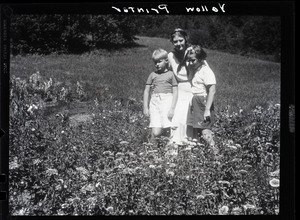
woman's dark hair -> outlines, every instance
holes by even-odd
[[[178,34],[183,37],[186,41],[187,44],[188,39],[188,35],[186,31],[180,28],[177,28],[171,33],[170,37],[170,41],[173,42],[173,38],[174,38],[176,34]]]

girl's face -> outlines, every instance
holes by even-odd
[[[190,52],[189,54],[188,52],[187,59],[188,66],[195,70],[200,66],[201,66],[201,62],[197,57],[196,59],[196,54],[192,52]]]
[[[174,49],[179,52],[181,52],[185,51],[186,47],[186,41],[184,37],[177,35],[175,35],[172,41],[173,45],[174,45]]]

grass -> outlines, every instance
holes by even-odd
[[[100,93],[105,96],[111,96],[122,98],[132,98],[141,102],[145,83],[148,75],[153,69],[153,64],[151,58],[152,51],[156,48],[161,47],[169,51],[172,50],[172,44],[166,39],[159,38],[139,37],[137,42],[141,47],[123,49],[118,51],[95,51],[81,55],[57,55],[53,54],[47,56],[29,55],[25,57],[12,57],[11,62],[11,74],[23,78],[27,77],[39,70],[42,76],[46,78],[53,78],[61,82],[67,82],[73,84],[79,81],[83,83],[87,89],[90,99],[96,98]],[[228,104],[233,112],[242,108],[246,111],[253,109],[256,105],[267,106],[271,103],[275,104],[280,102],[280,63],[277,63],[239,56],[221,52],[213,51],[207,49],[208,55],[207,61],[215,73],[217,80],[217,92],[215,102],[216,109],[223,110]]]

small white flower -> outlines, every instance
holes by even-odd
[[[227,147],[231,149],[236,150],[238,148],[236,146],[232,145],[228,145]]]
[[[243,207],[245,210],[250,209],[254,209],[257,207],[255,205],[247,204],[245,205],[243,205]]]
[[[230,185],[230,182],[226,181],[217,181],[221,184],[225,184]]]
[[[57,185],[55,188],[55,190],[60,191],[62,189],[60,185]]]
[[[240,170],[238,171],[242,174],[244,174],[249,173],[245,170]]]
[[[234,207],[231,212],[231,214],[236,215],[242,214],[240,213],[242,212],[241,208],[237,207]]]
[[[58,175],[58,171],[55,169],[48,169],[46,172],[46,174],[50,176],[53,175]]]
[[[62,209],[67,208],[68,204],[65,203],[61,205],[61,208],[64,208]]]
[[[105,209],[109,212],[111,212],[115,209],[111,206],[110,206]]]
[[[167,170],[166,169],[166,174],[169,176],[173,177],[174,176],[174,172]]]
[[[187,147],[183,150],[185,151],[189,151],[193,148],[190,147]]]
[[[278,176],[280,171],[279,169],[277,170],[268,174],[273,177],[275,176]]]
[[[176,164],[172,163],[168,166],[170,166],[172,168],[176,167]]]
[[[276,188],[280,186],[280,182],[279,179],[274,178],[270,180],[269,183],[272,187]]]
[[[116,152],[116,157],[119,157],[124,156],[124,153],[118,152],[117,154]]]
[[[125,168],[125,165],[124,164],[120,164],[118,167],[118,168],[123,169]]]
[[[229,210],[228,206],[225,205],[223,206],[219,209],[219,215],[227,215]]]
[[[196,146],[198,144],[194,142],[190,142],[191,147],[192,146]]]
[[[243,160],[240,158],[235,158],[231,161],[234,162],[239,162]]]
[[[109,151],[104,151],[103,154],[104,156],[108,156],[112,153]]]
[[[198,199],[205,199],[205,196],[203,195],[199,195],[195,198]]]

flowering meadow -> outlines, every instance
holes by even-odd
[[[62,54],[14,56],[11,60],[9,123],[9,209],[11,216],[73,216],[124,215],[278,215],[280,211],[280,111],[280,63],[276,63],[208,50],[208,62],[215,72],[218,84],[215,102],[216,112],[216,122],[213,129],[218,154],[201,140],[192,140],[177,148],[171,144],[166,136],[161,138],[158,146],[149,145],[149,119],[142,114],[142,95],[146,79],[153,67],[151,56],[153,49],[159,47],[171,50],[172,46],[168,39],[140,37],[138,41],[140,47],[130,48],[114,51],[95,51],[87,54],[73,55]]]
[[[280,104],[270,105],[267,109],[257,106],[252,112],[245,114],[241,108],[238,112],[229,113],[230,106],[217,113],[217,121],[213,130],[219,151],[217,155],[201,141],[191,141],[177,149],[169,143],[166,137],[161,138],[159,146],[154,146],[148,143],[148,119],[142,115],[141,103],[133,100],[123,103],[115,98],[96,99],[91,102],[83,101],[86,89],[78,82],[69,87],[58,83],[53,79],[45,79],[38,73],[34,73],[27,81],[13,76],[10,83],[10,149],[9,164],[10,172],[9,197],[10,211],[12,215],[153,215],[244,215],[269,214],[274,215],[279,213],[280,119]],[[51,107],[74,105],[84,103],[90,107],[82,117],[74,117],[68,109],[63,108],[59,113],[51,112]]]

